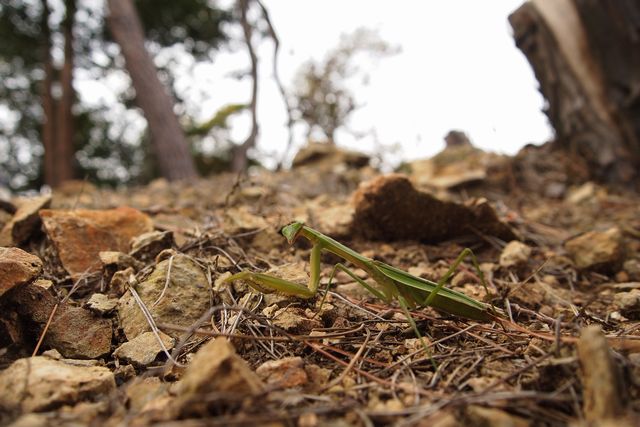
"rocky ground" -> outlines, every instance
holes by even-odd
[[[637,426],[640,407],[640,199],[636,193],[587,181],[580,163],[544,148],[527,147],[515,159],[491,155],[466,146],[449,148],[435,158],[406,165],[401,174],[383,175],[368,167],[363,156],[312,146],[299,156],[293,171],[252,173],[248,178],[224,175],[187,185],[157,181],[146,187],[119,191],[99,190],[87,183],[71,183],[50,195],[0,201],[0,423],[14,426],[49,425],[127,425],[420,426],[492,425],[507,426],[588,425]],[[223,279],[242,270],[261,271],[301,283],[308,282],[310,245],[300,239],[290,248],[278,230],[297,219],[370,257],[427,279],[438,280],[466,246],[476,252],[487,289],[470,259],[462,263],[448,286],[495,307],[500,314],[488,322],[475,322],[427,307],[410,310],[430,352],[425,350],[396,301],[386,304],[342,272],[324,301],[256,292],[240,280],[229,284]],[[321,285],[326,283],[337,256],[323,256]],[[354,268],[355,273],[366,280],[365,271]]]

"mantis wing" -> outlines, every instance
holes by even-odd
[[[441,287],[430,305],[445,312],[475,320],[485,321],[489,321],[494,317],[489,311],[490,306],[451,289]],[[422,299],[426,299],[429,295],[438,285],[437,283],[418,277],[411,275],[404,271],[380,262],[374,261],[375,265],[383,274],[396,282],[419,290],[423,292]]]

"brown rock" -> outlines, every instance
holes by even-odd
[[[388,240],[402,240],[406,239],[433,242],[441,241],[454,237],[471,233],[475,230],[498,237],[504,240],[512,240],[517,237],[508,226],[500,222],[492,208],[483,200],[468,206],[439,200],[429,194],[417,191],[405,176],[398,174],[391,174],[376,178],[363,184],[353,196],[356,209],[352,227],[355,232],[369,239]]]
[[[112,330],[112,325],[110,320],[97,317],[87,310],[79,307],[72,307],[64,305],[58,308],[44,340],[45,345],[54,348],[67,358],[96,358],[109,353],[111,348]]]
[[[199,266],[188,257],[182,254],[178,254],[166,259],[157,264],[154,270],[145,281],[136,285],[135,289],[157,323],[168,323],[188,327],[198,320],[209,308],[210,302],[209,286],[207,278]],[[120,299],[118,306],[118,313],[122,327],[128,339],[131,340],[142,333],[151,330],[141,310],[129,290]],[[177,339],[181,333],[172,331],[168,334]],[[170,279],[165,289],[168,274],[170,274]]]
[[[0,233],[0,246],[13,246],[22,244],[40,227],[41,221],[38,212],[42,209],[47,208],[51,202],[51,195],[42,196],[25,199],[19,201],[17,210],[10,221],[5,225]]]
[[[178,386],[178,394],[172,409],[180,415],[184,416],[206,412],[207,405],[216,400],[221,401],[227,400],[236,401],[245,397],[254,396],[262,392],[264,387],[260,379],[249,367],[244,360],[237,355],[233,346],[226,338],[217,338],[210,341],[198,350],[185,372],[183,377]]]
[[[303,360],[299,357],[288,357],[278,360],[271,360],[264,363],[255,370],[258,377],[269,385],[276,388],[289,388],[302,386],[308,383],[309,379],[307,374],[303,367]]]
[[[617,227],[613,227],[605,231],[591,231],[568,240],[564,245],[566,250],[573,260],[577,268],[582,269],[594,270],[608,272],[614,271],[621,265],[624,260],[624,244],[621,230]]]
[[[100,270],[101,264],[99,257],[100,251],[113,251],[128,252],[130,240],[137,235],[151,231],[153,226],[151,219],[146,215],[135,209],[127,207],[121,207],[116,209],[106,210],[41,210],[40,215],[44,223],[45,231],[55,247],[61,262],[64,267],[74,280]]]
[[[95,400],[106,397],[111,391],[115,390],[115,383],[113,375],[108,368],[96,366],[79,366],[68,360],[55,360],[42,356],[20,359],[0,373],[0,407],[13,412],[29,412],[50,410],[68,404],[73,404],[83,400]]]
[[[123,344],[113,352],[113,356],[138,366],[146,366],[152,363],[156,358],[159,353],[163,351],[161,346],[153,332],[146,332],[139,335],[133,339]],[[175,340],[166,334],[159,332],[161,338],[166,349],[170,350],[174,347]]]
[[[12,247],[8,248],[0,247],[0,297],[9,290],[19,285],[27,283],[31,281],[41,273],[42,269],[42,262],[39,258],[20,249]]]

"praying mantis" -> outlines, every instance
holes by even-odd
[[[333,239],[307,226],[301,222],[295,221],[284,227],[281,232],[289,244],[293,244],[296,239],[301,236],[309,240],[313,244],[310,256],[310,279],[307,286],[265,274],[245,270],[227,277],[224,282],[243,280],[254,289],[263,293],[278,292],[306,299],[315,297],[320,283],[320,258],[323,251],[331,252],[366,272],[369,278],[378,284],[377,288],[363,280],[342,263],[335,264],[330,275],[327,288],[329,288],[337,272],[341,270],[374,295],[387,303],[397,300],[416,335],[422,338],[408,309],[418,306],[431,306],[438,310],[454,315],[477,321],[491,321],[500,317],[499,311],[492,306],[479,301],[444,286],[459,265],[466,257],[470,257],[482,284],[486,287],[484,276],[472,251],[468,248],[463,250],[442,278],[437,282],[418,277],[387,264],[364,256]]]

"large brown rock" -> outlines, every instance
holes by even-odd
[[[625,251],[622,231],[617,227],[613,227],[603,231],[590,231],[576,237],[572,238],[565,243],[565,248],[573,260],[577,268],[587,270],[593,270],[607,272],[613,272],[623,264]]]
[[[253,372],[244,360],[237,355],[233,346],[227,339],[221,337],[209,342],[199,349],[193,358],[177,388],[177,395],[172,405],[172,411],[175,415],[182,416],[205,413],[212,400],[219,400],[240,401],[244,398],[257,395],[264,390],[264,385],[257,375]]]
[[[12,247],[8,248],[0,247],[0,297],[9,290],[19,285],[30,282],[42,272],[42,262],[39,258],[20,249]]]
[[[150,218],[143,213],[135,209],[127,207],[121,207],[116,209],[106,210],[43,210],[39,212],[47,235],[55,247],[62,265],[71,276],[75,280],[100,270],[102,264],[99,255],[101,251],[112,251],[129,252],[129,241],[134,237],[152,230],[153,224]]]
[[[25,242],[40,226],[41,220],[38,214],[39,211],[48,207],[51,203],[51,195],[47,195],[36,197],[19,200],[17,209],[10,221],[4,226],[0,232],[0,245],[6,246],[19,245]]]
[[[206,276],[202,270],[192,259],[182,254],[174,254],[173,256],[158,263],[153,271],[146,280],[136,285],[135,289],[146,306],[156,323],[166,323],[189,327],[195,322],[209,309],[210,303],[209,285]],[[130,290],[120,298],[118,305],[118,314],[121,325],[128,339],[132,340],[142,333],[150,330],[148,323]],[[178,338],[182,332],[167,331],[169,335]],[[170,276],[168,284],[166,278]]]
[[[507,241],[516,239],[514,232],[505,224],[499,221],[495,212],[486,201],[480,200],[464,205],[440,200],[427,193],[416,190],[406,176],[398,174],[391,174],[376,178],[363,184],[354,195],[355,214],[352,228],[354,232],[369,239],[382,240],[414,240],[430,242],[437,242],[467,234],[481,233],[495,236]]]
[[[108,368],[97,366],[84,366],[71,360],[56,360],[43,356],[19,359],[0,373],[0,411],[4,410],[10,412],[20,413],[51,410],[69,404],[73,404],[85,400],[95,400],[106,397],[111,391],[115,390],[115,381],[112,373]]]

